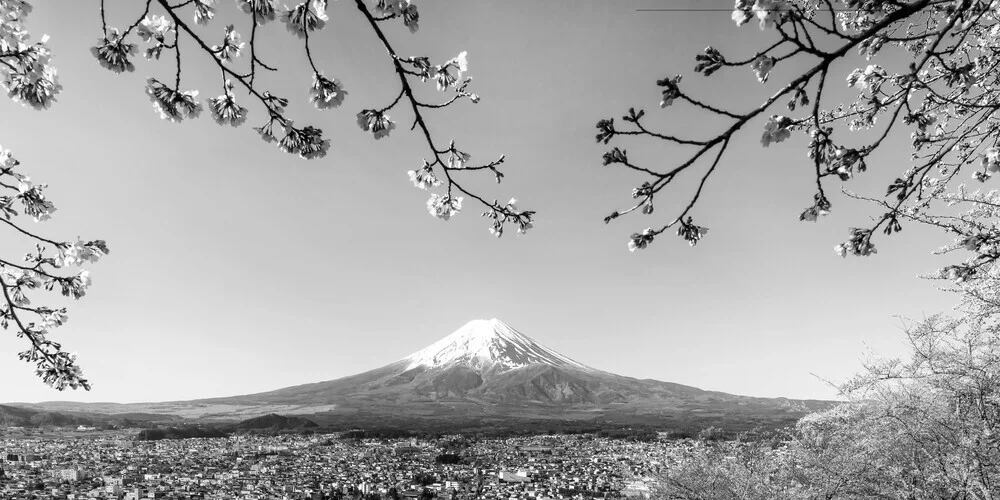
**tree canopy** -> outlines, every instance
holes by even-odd
[[[959,498],[984,500],[996,498],[1000,476],[1000,309],[996,298],[1000,276],[992,269],[989,275],[957,290],[962,298],[955,314],[934,316],[905,324],[910,355],[900,359],[871,358],[862,372],[839,387],[847,401],[829,410],[805,416],[787,435],[762,439],[747,435],[734,442],[707,442],[691,450],[678,467],[668,470],[661,483],[663,496],[674,499],[716,498],[763,499]]]

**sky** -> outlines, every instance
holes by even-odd
[[[852,227],[871,223],[872,207],[836,196],[832,215],[813,225],[797,221],[813,197],[811,169],[801,136],[764,150],[758,143],[763,122],[753,122],[735,142],[692,215],[712,232],[694,248],[666,233],[644,252],[627,251],[628,234],[667,222],[690,193],[691,178],[659,197],[656,214],[628,216],[605,226],[603,216],[627,206],[641,177],[603,164],[594,125],[600,118],[619,117],[631,106],[644,107],[656,128],[674,133],[707,134],[719,125],[680,105],[660,110],[657,79],[678,74],[703,98],[742,110],[754,105],[794,69],[777,68],[769,85],[759,85],[748,69],[705,78],[693,73],[694,56],[710,43],[735,59],[772,40],[752,24],[737,29],[726,12],[638,12],[639,7],[706,7],[708,2],[423,0],[420,5],[420,31],[412,35],[399,23],[387,25],[387,35],[400,53],[443,61],[467,50],[472,87],[483,99],[426,115],[438,143],[450,141],[484,162],[506,153],[503,184],[475,175],[463,182],[491,199],[518,198],[520,207],[538,211],[532,232],[495,239],[472,203],[450,221],[437,220],[425,211],[428,192],[415,189],[406,176],[428,152],[404,108],[390,112],[400,127],[378,142],[354,124],[358,110],[388,105],[399,90],[388,59],[351,1],[330,3],[330,23],[312,47],[321,70],[342,80],[349,94],[341,108],[319,112],[306,102],[310,76],[299,40],[274,23],[263,28],[260,57],[281,71],[260,77],[276,94],[288,97],[295,124],[319,126],[333,141],[328,157],[310,162],[282,153],[252,132],[264,111],[238,92],[251,112],[243,128],[218,127],[208,116],[178,125],[158,119],[143,91],[145,78],[173,79],[173,60],[136,61],[136,72],[117,76],[100,67],[89,51],[102,31],[96,1],[39,3],[26,23],[36,37],[47,32],[64,89],[52,109],[40,112],[0,100],[0,145],[11,150],[59,209],[52,220],[31,228],[55,239],[103,238],[112,253],[90,269],[94,284],[84,299],[69,305],[70,321],[51,336],[76,353],[93,390],[60,393],[44,385],[15,354],[25,347],[8,331],[0,335],[0,401],[171,401],[252,393],[346,376],[391,363],[453,332],[471,319],[496,318],[563,354],[601,370],[738,394],[770,397],[835,398],[829,381],[843,380],[859,370],[867,349],[891,357],[905,352],[900,316],[915,318],[948,309],[955,299],[916,276],[942,265],[931,252],[948,241],[943,234],[911,226],[890,239],[879,239],[876,257],[841,259],[832,251]],[[905,137],[887,145],[868,173],[849,183],[852,190],[878,195],[908,165]],[[182,87],[199,89],[203,98],[222,93],[212,61],[186,46]],[[645,166],[667,168],[682,152],[647,140],[615,141]],[[108,1],[108,24],[121,27],[138,16],[136,1]],[[223,0],[220,19],[203,32],[219,39],[227,21],[248,34],[248,22]],[[0,240],[0,252],[15,259],[33,246],[8,232]],[[55,297],[34,296],[35,303],[60,303]],[[858,59],[837,68],[846,77]],[[731,8],[731,0],[711,1],[721,9]]]

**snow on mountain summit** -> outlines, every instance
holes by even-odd
[[[496,367],[505,371],[536,363],[540,363],[560,367],[568,367],[588,371],[595,370],[539,344],[498,319],[494,318],[487,320],[472,320],[450,335],[419,351],[403,359],[407,364],[407,370],[419,367],[435,368],[457,363],[466,363],[477,369]]]

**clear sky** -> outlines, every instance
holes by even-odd
[[[762,150],[757,122],[736,142],[693,215],[713,231],[694,249],[676,237],[661,237],[646,252],[628,253],[628,234],[674,216],[662,200],[654,216],[634,215],[604,226],[603,216],[625,206],[640,178],[600,164],[605,146],[593,143],[597,119],[622,115],[629,106],[646,107],[655,123],[670,131],[708,131],[695,112],[676,106],[661,111],[656,79],[680,73],[705,96],[743,110],[774,88],[757,84],[749,70],[706,79],[692,73],[694,55],[709,43],[736,57],[771,39],[751,24],[738,29],[724,12],[635,12],[640,6],[705,7],[710,2],[422,0],[418,35],[394,23],[388,35],[403,55],[428,55],[440,62],[467,49],[473,86],[483,101],[428,115],[433,133],[484,160],[506,153],[506,181],[499,187],[487,179],[470,183],[485,194],[539,211],[535,230],[525,236],[492,237],[474,205],[448,223],[429,216],[424,206],[428,193],[414,188],[405,175],[427,154],[405,111],[391,113],[402,125],[378,143],[356,127],[354,116],[360,109],[387,105],[399,90],[389,63],[351,1],[331,2],[331,22],[313,48],[322,70],[343,80],[349,94],[342,108],[319,113],[306,103],[309,75],[298,41],[278,25],[267,25],[260,55],[283,70],[267,82],[291,100],[295,123],[319,125],[334,141],[327,159],[302,161],[260,141],[251,129],[264,114],[257,105],[243,129],[220,128],[208,116],[180,125],[159,120],[142,90],[146,76],[173,77],[173,62],[137,62],[137,72],[118,76],[99,67],[89,50],[101,33],[96,0],[38,4],[28,24],[34,35],[49,34],[64,89],[53,109],[41,113],[0,100],[0,144],[11,149],[60,210],[37,230],[55,239],[103,237],[113,253],[91,269],[94,285],[84,300],[70,305],[70,322],[53,336],[78,355],[94,391],[59,393],[44,386],[15,354],[24,347],[9,332],[0,336],[0,401],[164,401],[244,394],[345,376],[390,363],[440,339],[471,319],[495,317],[571,358],[607,371],[747,395],[829,399],[835,392],[811,374],[838,381],[857,370],[867,345],[888,356],[903,352],[899,315],[917,317],[948,308],[953,299],[915,276],[939,266],[930,252],[945,242],[942,235],[908,226],[898,238],[880,240],[876,258],[842,260],[831,251],[851,226],[868,224],[871,208],[836,197],[833,215],[816,224],[799,223],[796,217],[812,200],[810,169],[802,137]],[[888,151],[851,188],[876,195],[907,166],[907,151]],[[218,76],[204,56],[186,51],[185,85],[208,97],[219,94]],[[622,142],[630,156],[652,167],[668,165],[678,152],[646,141]],[[131,20],[137,1],[109,2],[109,24],[119,26]],[[31,247],[6,232],[0,246],[14,259]],[[224,17],[233,14],[232,1],[222,1]],[[730,8],[731,0],[712,0],[711,6]],[[226,18],[210,27],[221,34]],[[249,34],[242,16],[236,30]]]

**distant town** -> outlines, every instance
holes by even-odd
[[[479,440],[459,435],[425,438],[386,439],[366,437],[364,432],[310,433],[269,435],[249,434],[217,438],[139,440],[139,429],[105,431],[83,426],[71,429],[51,430],[8,428],[0,436],[0,498],[14,500],[147,499],[170,500],[280,500],[485,499],[521,500],[649,497],[651,483],[663,469],[679,459],[696,444],[689,440],[640,442],[589,435],[549,435]]]

